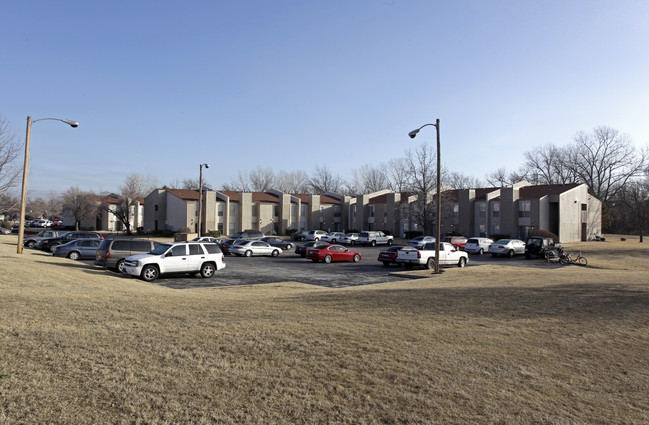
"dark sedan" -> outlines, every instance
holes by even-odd
[[[236,241],[236,239],[225,239],[227,240],[223,240],[218,244],[221,249],[222,253],[226,255],[230,255],[230,253],[229,249]]]
[[[84,259],[94,259],[96,255],[96,252],[101,242],[99,239],[78,239],[67,243],[56,246],[52,255],[59,257],[66,257],[73,260]]]
[[[302,256],[304,258],[306,258],[306,253],[308,248],[312,248],[312,247],[320,245],[323,245],[323,243],[319,241],[310,241],[301,245],[297,245],[295,249],[295,253]]]
[[[296,232],[291,235],[291,238],[296,241],[301,241],[306,240],[306,238],[308,234],[308,232],[304,230],[299,230],[301,231]]]
[[[404,246],[391,246],[386,249],[380,252],[378,256],[378,261],[383,263],[386,268],[392,264],[400,265],[396,261],[399,249],[400,251]]]
[[[265,242],[274,247],[277,247],[282,249],[283,250],[290,250],[293,248],[294,244],[293,242],[288,241],[275,237],[264,237],[260,240]]]

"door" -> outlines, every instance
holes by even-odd
[[[164,272],[185,272],[188,268],[188,256],[186,250],[186,245],[182,244],[183,245],[175,245],[165,253],[165,256],[163,260]]]
[[[188,244],[189,251],[188,262],[187,266],[189,271],[199,271],[201,266],[206,258],[206,255],[201,244]]]

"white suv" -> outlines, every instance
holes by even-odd
[[[307,233],[306,240],[309,241],[319,241],[324,236],[328,235],[327,231],[321,230],[313,230]]]
[[[468,239],[464,248],[465,252],[481,255],[487,251],[488,253],[489,245],[493,243],[492,239],[484,237],[473,237]]]
[[[218,245],[212,243],[190,242],[176,242],[159,245],[148,254],[139,254],[128,257],[124,260],[123,271],[128,274],[138,277],[149,282],[154,280],[164,273],[183,273],[200,274],[205,278],[211,277],[218,270],[225,268],[224,256]]]

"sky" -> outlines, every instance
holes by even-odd
[[[442,1],[398,0],[290,0],[76,1],[26,0],[3,2],[0,30],[0,112],[19,141],[24,144],[27,117],[71,119],[81,124],[75,129],[56,121],[42,121],[32,124],[28,187],[28,197],[46,197],[74,186],[97,193],[118,191],[129,173],[156,176],[161,185],[198,177],[200,163],[212,165],[203,171],[205,181],[215,188],[258,166],[275,170],[312,172],[319,165],[348,179],[361,165],[380,165],[423,143],[436,144],[435,127],[426,127],[411,141],[407,132],[440,118],[441,156],[446,169],[481,179],[498,168],[517,169],[524,161],[524,153],[544,144],[568,145],[579,131],[589,132],[602,124],[628,134],[639,147],[649,143],[649,2],[643,0],[475,0]]]

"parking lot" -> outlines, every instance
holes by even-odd
[[[226,268],[217,272],[213,278],[206,279],[184,275],[163,276],[152,282],[161,286],[178,289],[262,284],[291,281],[331,288],[339,288],[399,281],[410,278],[420,278],[426,276],[419,273],[412,274],[402,273],[403,269],[395,265],[388,267],[377,261],[378,253],[386,247],[349,247],[361,253],[362,261],[358,263],[348,262],[314,263],[295,254],[293,250],[285,252],[278,257],[247,257],[225,256]],[[510,266],[535,267],[557,267],[540,260],[526,260],[523,255],[512,258],[470,255],[467,267],[475,267],[488,264],[500,264]],[[124,274],[123,279],[136,279]]]

